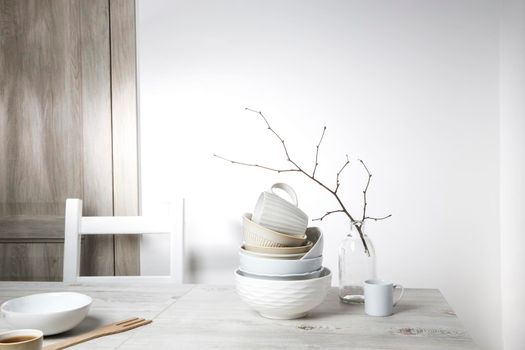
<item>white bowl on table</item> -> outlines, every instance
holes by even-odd
[[[1,305],[0,309],[6,320],[10,325],[16,328],[31,328],[41,330],[46,336],[61,333],[70,330],[79,324],[87,316],[93,298],[83,294],[71,292],[58,292],[56,293],[46,293],[30,295],[9,300]]]
[[[244,272],[260,275],[278,275],[301,274],[316,271],[322,267],[322,256],[310,259],[305,259],[301,260],[297,259],[283,259],[269,258],[251,255],[241,250],[239,253],[239,268]]]
[[[331,285],[331,273],[329,269],[324,268],[319,278],[289,281],[260,279],[243,275],[238,269],[235,273],[237,292],[242,300],[264,317],[274,319],[294,319],[306,316],[308,312],[323,302]]]

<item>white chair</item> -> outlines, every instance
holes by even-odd
[[[82,216],[82,199],[66,199],[64,256],[63,281],[67,283],[112,282],[162,282],[183,283],[183,267],[184,255],[183,243],[182,200],[177,207],[170,206],[170,215],[166,217],[122,216],[98,216],[88,217]],[[79,276],[80,269],[80,236],[96,234],[147,234],[170,234],[170,274],[166,276]]]

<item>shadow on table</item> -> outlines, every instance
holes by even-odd
[[[364,309],[364,304],[346,304],[341,302],[337,296],[329,295],[323,303],[308,314],[307,319],[316,319],[338,315],[352,315],[358,317],[371,317],[366,315]],[[393,317],[397,314],[414,311],[421,308],[422,306],[410,304],[406,304],[401,301],[398,305],[394,307],[394,312]],[[336,294],[333,290],[328,294]]]
[[[50,336],[46,336],[46,339],[60,338],[69,337],[85,333],[93,330],[102,326],[103,324],[102,320],[92,316],[87,316],[80,324],[71,330],[66,332],[55,335]]]
[[[422,307],[418,305],[403,304],[402,301],[398,304],[398,305],[394,307],[394,314],[397,313],[412,311],[413,311],[418,309]]]

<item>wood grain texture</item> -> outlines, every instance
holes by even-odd
[[[135,85],[128,87],[126,79],[134,82],[135,70],[126,70],[128,60],[135,66],[134,46],[129,46],[130,36],[134,39],[134,29],[127,34],[122,31],[130,29],[120,26],[115,32],[118,43],[110,44],[110,0],[0,0],[0,217],[7,218],[0,232],[3,242],[58,242],[56,217],[64,215],[65,198],[83,198],[85,215],[113,215],[113,166],[129,166],[116,172],[134,180],[132,189],[120,184],[118,211],[129,202],[135,209],[127,214],[137,214],[138,205],[136,151],[131,154],[117,147],[127,157],[125,162],[113,162],[113,131],[119,138],[118,144],[136,142],[136,121],[130,125],[124,123],[113,125],[111,98],[117,95],[116,116],[136,113],[134,105],[130,111],[123,96],[131,96]],[[82,273],[86,275],[113,275],[115,271],[113,236],[86,238],[82,247]],[[8,255],[25,266],[15,271],[27,273],[47,264],[42,262]],[[126,266],[133,266],[135,245],[124,251]],[[38,246],[22,246],[16,250],[20,255],[32,252]],[[0,267],[0,276],[12,264],[4,258]],[[111,48],[121,57],[112,64]],[[127,8],[120,2],[114,6],[117,14],[120,7]],[[50,215],[50,221],[44,220],[43,215]],[[112,66],[116,67],[117,73],[112,75]],[[126,17],[135,13],[123,12]],[[126,46],[120,50],[119,42]],[[130,21],[120,21],[128,26]],[[135,265],[139,266],[137,253]]]
[[[82,191],[83,209],[84,215],[113,215],[113,186],[111,97],[110,48],[109,17],[109,4],[107,0],[91,0],[89,1],[80,1],[79,5],[81,33],[82,113],[82,135],[85,146],[82,150],[83,187]],[[99,236],[97,237],[86,237],[81,254],[81,275],[114,275],[114,238],[110,236]]]
[[[83,147],[81,105],[81,58],[78,1],[58,0],[41,1],[37,0],[0,0],[0,7],[0,187],[0,216],[12,221],[5,229],[13,228],[13,233],[2,232],[2,238],[35,235],[35,241],[46,241],[47,236],[56,234],[56,222],[50,222],[40,228],[49,232],[39,232],[35,226],[38,222],[28,217],[35,215],[50,215],[55,218],[64,214],[64,199],[69,196],[82,196],[82,172],[81,151]],[[13,243],[1,245],[0,270],[0,279],[57,280],[61,277],[62,251],[60,244]],[[18,216],[26,221],[14,220],[14,216]]]
[[[137,97],[136,74],[135,9],[135,0],[110,0],[111,61],[112,103],[113,138],[113,181],[114,215],[139,215],[138,174]],[[136,236],[117,236],[115,240],[115,275],[138,275],[140,271],[140,238]]]
[[[81,158],[82,140],[80,64],[79,27],[78,3],[74,1],[1,0],[0,20],[2,28],[0,42],[1,47],[0,84],[0,158],[2,162],[0,169],[0,191],[1,215],[34,214],[32,206],[24,206],[24,203],[61,203],[66,196],[78,196],[82,194],[82,167]]]
[[[0,243],[31,242],[50,242],[63,243],[64,239],[64,216],[56,215],[34,216],[36,215],[14,215],[10,216],[4,216],[0,217]]]
[[[16,243],[0,243],[0,265],[3,267],[0,271],[0,280],[6,281],[7,280],[13,281],[20,280],[45,281],[62,281],[63,253],[63,244],[59,243]],[[28,261],[33,262],[39,263],[28,263]]]
[[[392,317],[371,317],[364,314],[363,306],[340,304],[336,289],[332,288],[323,304],[311,311],[306,318],[295,320],[270,320],[261,317],[240,301],[232,286],[145,285],[117,286],[106,285],[88,286],[67,286],[49,283],[6,283],[0,287],[0,303],[12,297],[39,292],[64,289],[85,293],[93,297],[94,303],[89,318],[70,334],[62,335],[44,341],[48,344],[93,329],[100,325],[136,315],[154,320],[152,324],[139,329],[79,345],[77,349],[165,349],[174,344],[181,349],[365,349],[477,349],[455,314],[438,290],[407,289],[406,296],[397,307]],[[0,320],[0,330],[7,327],[4,320]]]

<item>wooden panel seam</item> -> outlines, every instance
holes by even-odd
[[[109,0],[110,12],[111,75],[113,152],[113,209],[114,215],[139,215],[138,147],[137,92],[136,85],[135,0]],[[119,236],[114,238],[115,242],[115,275],[140,275],[140,237],[134,236]]]

